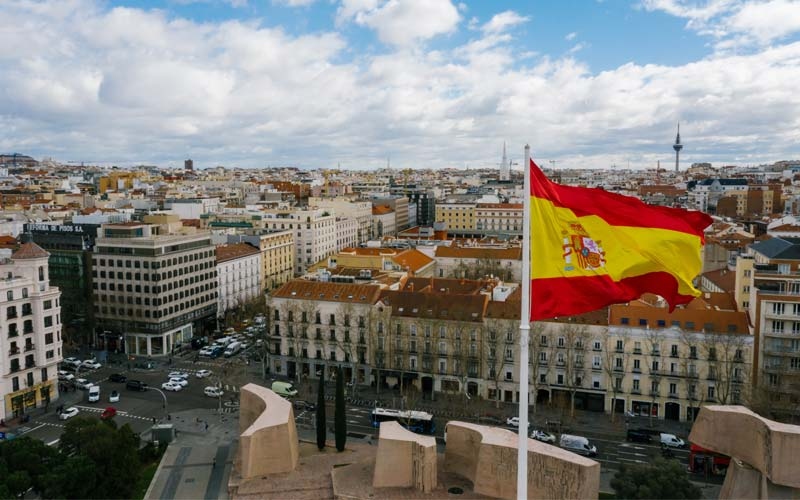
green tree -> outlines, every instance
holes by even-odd
[[[324,377],[320,376],[318,389],[316,413],[316,437],[318,449],[322,450],[325,448],[327,431],[326,428],[326,413],[324,387]]]
[[[7,488],[15,497],[20,498],[31,488],[33,487],[33,480],[27,471],[19,470],[10,473],[5,479],[5,483]]]
[[[346,439],[346,422],[344,392],[344,377],[342,367],[337,367],[335,403],[335,444],[338,451],[340,452],[345,449]]]
[[[26,492],[30,487],[39,494],[43,489],[42,476],[52,467],[61,461],[58,451],[45,445],[42,441],[24,437],[9,441],[4,441],[0,447],[0,484],[4,484],[13,496],[23,485]]]
[[[665,460],[660,458],[651,464],[639,464],[631,466],[622,464],[609,485],[614,489],[616,498],[633,499],[662,499],[666,498],[687,499],[701,499],[701,492],[699,488],[688,480],[683,466],[677,460]]]
[[[42,492],[42,498],[89,498],[95,496],[96,482],[95,464],[87,456],[77,455],[66,459],[43,477],[44,488]]]

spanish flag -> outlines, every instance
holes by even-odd
[[[530,163],[531,285],[531,321],[588,312],[611,304],[631,301],[648,292],[662,296],[672,307],[689,302],[701,293],[691,283],[702,269],[701,248],[704,242],[704,231],[713,221],[703,212],[648,205],[637,199],[608,192],[600,189],[565,186],[551,182],[531,159]]]

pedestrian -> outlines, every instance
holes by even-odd
[[[215,468],[216,464],[216,458],[213,458],[212,461],[212,468]]]
[[[156,423],[156,417],[152,417],[152,422],[154,426]]]
[[[208,423],[206,420],[205,425],[205,431],[209,430],[208,429]]]

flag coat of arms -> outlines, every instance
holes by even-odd
[[[530,160],[530,177],[531,321],[588,312],[612,304],[633,300],[648,292],[662,296],[672,307],[689,302],[701,293],[691,284],[702,268],[701,249],[704,242],[704,231],[712,222],[711,217],[702,212],[648,205],[637,199],[594,188],[563,186],[550,181],[536,164]]]

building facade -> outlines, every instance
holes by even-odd
[[[295,251],[295,260],[293,268],[295,275],[303,274],[309,266],[324,259],[335,252],[337,243],[335,216],[330,212],[323,209],[311,209],[307,210],[264,210],[261,222],[265,228],[272,230],[290,230],[294,233]]]
[[[217,290],[218,295],[217,316],[223,319],[227,313],[236,309],[261,297],[263,292],[263,288],[261,280],[263,266],[261,261],[262,255],[259,249],[247,243],[236,243],[217,246],[215,250],[218,285]]]
[[[315,207],[329,210],[334,212],[337,218],[349,218],[355,220],[357,230],[356,232],[357,244],[364,243],[373,238],[372,215],[372,204],[368,201],[356,201],[349,198],[341,197],[311,197],[308,201],[309,207]]]
[[[290,230],[264,230],[248,232],[252,234],[242,234],[228,235],[227,239],[228,243],[244,242],[260,249],[261,253],[262,270],[261,281],[264,291],[273,290],[292,279],[295,259],[295,251],[294,232]]]
[[[476,205],[475,212],[475,220],[476,230],[480,231],[487,235],[509,235],[517,237],[522,237],[523,213],[523,204],[502,203],[498,204],[492,203],[481,204]]]
[[[48,253],[34,243],[27,242],[22,244],[10,257],[4,257],[0,265],[0,328],[4,332],[0,336],[0,392],[3,396],[3,403],[0,409],[0,419],[7,420],[19,416],[34,408],[47,406],[49,402],[58,398],[57,367],[62,358],[60,289],[49,285]]]
[[[467,232],[467,233],[474,232],[476,228],[475,221],[475,214],[476,204],[472,203],[438,203],[436,206],[436,221],[445,223],[447,227],[448,231],[460,233]]]
[[[213,329],[217,313],[218,287],[215,259],[215,251],[209,233],[182,227],[176,216],[146,216],[143,223],[104,224],[98,231],[92,262],[94,312],[99,330],[111,332],[124,337],[124,351],[130,354],[152,356],[168,355],[177,343],[184,343]]]

